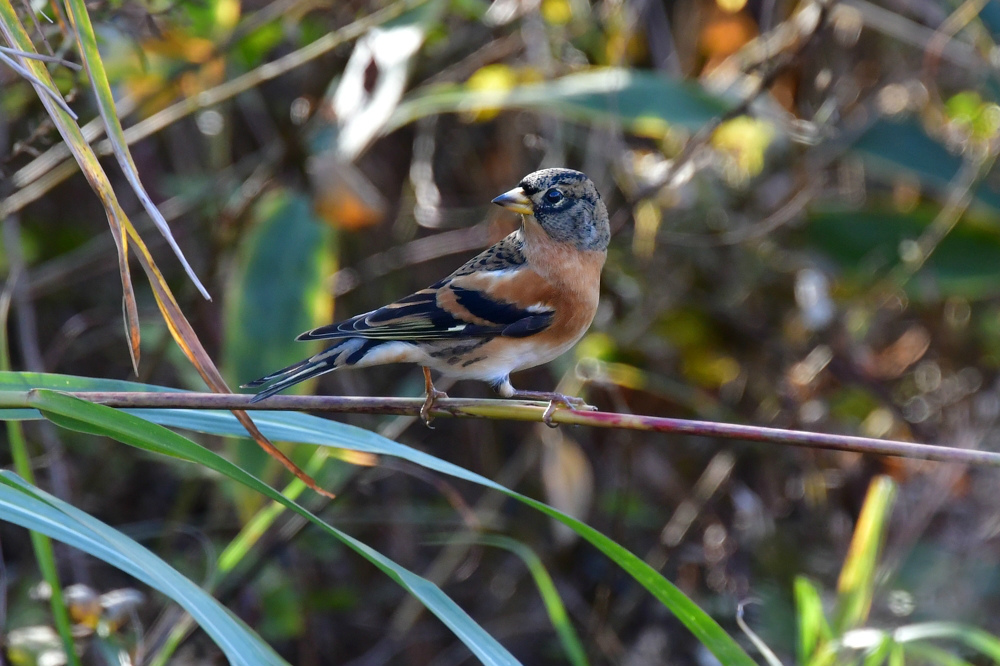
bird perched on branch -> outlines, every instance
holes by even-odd
[[[525,177],[518,186],[492,201],[523,216],[521,227],[438,282],[384,307],[298,335],[298,340],[334,339],[332,346],[296,364],[246,384],[245,388],[269,385],[251,399],[254,403],[310,378],[343,367],[363,367],[401,362],[417,363],[423,367],[427,397],[420,413],[426,423],[435,400],[447,396],[432,385],[430,368],[453,378],[486,380],[502,396],[550,401],[546,423],[556,406],[579,407],[586,405],[581,399],[556,393],[519,390],[510,385],[509,373],[547,363],[572,347],[589,328],[598,307],[600,276],[606,257],[610,234],[608,212],[590,178],[578,171],[559,168],[537,171]]]

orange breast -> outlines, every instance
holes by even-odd
[[[494,298],[501,299],[525,310],[533,306],[553,311],[553,321],[547,329],[529,338],[532,344],[557,348],[569,347],[584,334],[592,322],[598,305],[600,286],[600,276],[607,254],[603,251],[581,251],[569,245],[552,241],[532,218],[526,222],[524,251],[526,262],[515,270],[505,273],[481,273],[456,278],[454,284],[485,291]]]

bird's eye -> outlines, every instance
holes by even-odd
[[[551,189],[546,192],[544,196],[547,202],[552,203],[557,203],[563,199],[563,194],[559,190],[555,189]]]

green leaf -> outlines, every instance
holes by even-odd
[[[420,91],[403,100],[388,123],[386,133],[422,118],[443,113],[466,113],[498,109],[520,109],[542,112],[584,123],[609,123],[622,124],[633,130],[648,127],[650,122],[696,128],[727,111],[732,104],[706,93],[699,85],[651,73],[624,69],[610,68],[571,74],[549,81],[520,85],[508,90],[470,90],[463,86],[452,86]]]
[[[97,157],[76,121],[64,108],[68,109],[57,93],[43,94],[44,90],[57,90],[48,71],[41,61],[25,58],[24,65],[36,81],[36,89],[49,116],[85,176],[104,207],[116,246],[119,271],[124,297],[123,304],[125,323],[133,365],[137,372],[140,341],[138,314],[127,254],[126,234],[131,228],[131,223],[118,202],[115,192]],[[0,32],[11,47],[26,53],[33,53],[35,49],[10,2],[0,2]],[[57,96],[61,104],[54,102],[52,96]]]
[[[66,0],[66,6],[76,35],[82,60],[90,80],[113,152],[123,173],[143,207],[165,239],[191,280],[206,299],[211,300],[207,290],[194,272],[173,236],[165,219],[151,199],[142,184],[119,119],[110,85],[98,47],[96,38],[85,0]]]
[[[818,650],[832,638],[832,633],[825,617],[819,592],[808,579],[798,575],[794,583],[794,595],[799,627],[798,642],[798,663],[804,665],[809,663]]]
[[[76,652],[71,620],[64,596],[62,582],[60,578],[51,539],[39,532],[31,530],[29,536],[40,573],[50,589],[49,603],[52,614],[52,621],[58,633],[67,662],[71,666],[80,666],[80,659]],[[23,426],[18,422],[10,422],[6,427],[9,448],[15,471],[34,485],[34,473]],[[7,331],[6,313],[0,313],[0,366],[5,372],[10,367],[9,346]]]
[[[956,623],[944,622],[930,622],[901,627],[894,632],[896,641],[902,644],[938,639],[947,639],[957,641],[985,655],[995,662],[1000,662],[1000,638],[980,629]]]
[[[862,509],[857,521],[852,539],[838,582],[838,599],[834,623],[835,633],[840,634],[862,625],[867,620],[874,589],[876,568],[897,489],[896,484],[887,476],[878,476],[871,481]]]
[[[913,121],[894,121],[882,119],[874,123],[854,144],[853,149],[861,154],[870,170],[888,180],[897,179],[901,170],[918,178],[927,185],[943,191],[950,184],[962,166],[962,158],[928,135],[920,125]],[[996,209],[1000,209],[1000,188],[994,179],[985,179],[974,192],[978,200]]]
[[[58,632],[68,663],[72,666],[79,666],[80,660],[75,650],[71,619],[66,605],[53,547],[50,539],[38,531],[32,530],[30,536],[35,559],[43,579],[50,586],[50,595],[49,599],[53,622]],[[21,424],[14,422],[7,424],[8,439],[15,470],[30,483],[34,483],[34,476],[26,439]],[[0,351],[0,356],[4,357],[0,363],[7,365],[5,343]]]
[[[866,654],[861,666],[879,666],[884,663],[897,648],[897,644],[889,634],[885,634],[879,644]]]
[[[569,618],[564,605],[552,579],[538,555],[528,546],[511,538],[495,535],[483,534],[470,539],[470,543],[476,543],[505,549],[519,557],[527,567],[534,581],[569,662],[575,666],[586,666],[589,662],[586,656],[586,652],[577,635]]]
[[[233,664],[287,664],[264,642],[231,614],[217,601],[154,554],[125,535],[58,499],[32,486],[10,471],[0,471],[0,518],[68,544],[115,566],[163,593],[182,606],[212,638]]]
[[[222,368],[226,377],[236,384],[247,382],[306,357],[318,350],[314,344],[291,343],[299,333],[329,321],[332,315],[331,298],[324,286],[325,278],[334,272],[334,252],[332,230],[313,214],[310,199],[300,194],[284,190],[271,193],[253,208],[254,225],[242,236],[236,270],[227,288],[223,318],[225,334]]]
[[[620,566],[662,603],[724,664],[749,666],[755,663],[717,623],[656,570],[629,551],[591,527],[562,513],[543,503],[509,489],[483,476],[423,452],[387,439],[375,433],[345,424],[300,413],[257,411],[253,420],[269,439],[334,447],[402,458],[418,465],[501,492],[565,524]],[[243,436],[242,427],[231,413],[208,410],[183,410],[133,409],[129,413],[158,424],[213,434]],[[33,373],[0,373],[0,391],[33,383],[44,387],[49,380],[63,390],[111,390],[100,380]],[[146,390],[143,384],[131,384],[132,390]],[[0,419],[10,417],[0,408]],[[125,382],[113,382],[118,388]]]
[[[222,370],[232,384],[242,384],[262,376],[275,369],[289,365],[318,351],[316,343],[293,343],[298,334],[332,319],[332,301],[324,286],[325,277],[333,273],[332,230],[313,215],[311,203],[305,196],[287,191],[271,193],[252,211],[256,222],[243,237],[236,270],[227,287],[223,316],[225,335]],[[275,467],[273,459],[260,447],[247,447],[234,443],[227,446],[227,453],[239,466],[255,475],[264,477],[264,470]],[[312,385],[307,381],[292,391],[306,391]],[[237,506],[243,507],[247,502],[237,501]]]
[[[486,664],[515,664],[520,663],[435,585],[395,563],[368,546],[326,523],[310,512],[215,453],[166,428],[134,415],[45,389],[31,392],[27,401],[51,421],[62,427],[92,434],[106,436],[141,449],[200,464],[254,490],[305,518],[367,559],[419,600],[461,639],[477,657]]]
[[[876,275],[886,271],[900,262],[899,247],[903,240],[917,240],[933,219],[936,211],[929,208],[920,208],[908,213],[876,208],[862,211],[832,210],[816,211],[810,215],[806,231],[808,241],[833,258],[854,278],[866,284]],[[990,298],[1000,294],[1000,228],[989,218],[967,214],[960,223],[941,241],[915,279],[906,284],[911,297],[932,300],[954,296],[970,299]],[[933,288],[927,290],[928,280],[919,277],[929,278]]]
[[[903,646],[897,643],[894,643],[888,657],[888,666],[905,666],[905,654]]]

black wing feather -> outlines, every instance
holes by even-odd
[[[524,309],[507,302],[493,299],[483,291],[440,283],[378,309],[334,324],[317,328],[299,335],[298,340],[349,338],[363,338],[375,340],[428,341],[483,337],[493,335],[503,335],[511,337],[525,337],[545,329],[551,323],[552,313]],[[485,324],[469,323],[454,315],[437,304],[436,288],[451,288],[455,294],[457,302],[479,320],[489,322]]]
[[[509,325],[532,315],[530,311],[518,307],[507,302],[494,300],[482,291],[453,286],[450,288],[455,293],[457,302],[465,308],[475,317],[498,324]]]
[[[506,337],[512,337],[516,338],[525,337],[539,333],[546,329],[551,323],[553,315],[550,311],[546,313],[537,314],[520,319],[503,329],[502,335]]]

